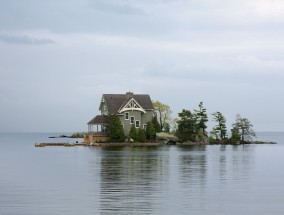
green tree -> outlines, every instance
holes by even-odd
[[[165,132],[169,133],[170,131],[170,124],[169,123],[165,123],[164,128],[164,132]]]
[[[146,129],[146,138],[151,142],[155,139],[156,131],[154,127],[152,122],[150,120],[147,124]]]
[[[244,143],[246,141],[251,141],[256,135],[253,129],[252,128],[253,126],[250,121],[246,118],[242,117],[238,114],[237,114],[235,123],[233,125],[234,128],[238,130],[240,137],[241,142]]]
[[[178,113],[179,119],[177,122],[178,124],[178,128],[176,134],[180,141],[182,141],[182,142],[190,140],[191,141],[195,141],[196,133],[196,120],[194,114],[191,113],[191,111],[183,109],[181,113]]]
[[[155,128],[156,133],[157,133],[161,132],[161,128],[160,124],[157,119],[157,117],[155,114],[152,119],[152,123],[154,128]]]
[[[226,139],[227,135],[226,120],[222,113],[218,112],[215,112],[211,115],[213,115],[213,119],[217,122],[217,124],[213,129],[213,133],[216,135],[217,139],[223,140]]]
[[[124,131],[119,118],[116,114],[110,114],[112,115],[108,115],[108,119],[109,123],[107,126],[108,135],[110,139],[111,142],[124,142],[125,140],[125,136]]]
[[[142,128],[138,129],[137,137],[137,141],[140,142],[144,143],[146,141],[146,137],[144,129],[140,129]]]
[[[132,125],[129,132],[129,137],[135,141],[137,140],[137,130],[134,125]]]
[[[241,140],[241,137],[239,131],[237,127],[233,127],[231,130],[231,134],[230,141],[232,144],[235,144]]]
[[[195,109],[194,112],[196,119],[196,121],[197,125],[196,123],[197,130],[202,129],[203,134],[205,134],[205,130],[207,127],[206,122],[208,121],[208,117],[206,112],[206,108],[204,108],[203,103],[204,102],[200,102],[198,106],[199,107],[196,111]]]
[[[159,101],[153,101],[153,104],[157,118],[159,121],[160,125],[160,129],[162,132],[166,123],[170,123],[171,118],[171,114],[172,112],[170,108],[167,104],[164,104]]]

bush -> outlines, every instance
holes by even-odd
[[[130,138],[136,141],[137,139],[137,130],[134,125],[132,125],[129,132],[129,138]]]
[[[137,135],[137,141],[140,142],[144,143],[146,141],[146,137],[144,129],[139,129]]]
[[[111,142],[124,142],[125,138],[125,136],[124,131],[118,116],[114,114],[108,116],[109,124],[107,126],[108,135],[110,139]]]

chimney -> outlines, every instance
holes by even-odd
[[[126,97],[128,98],[132,98],[133,96],[133,92],[129,92],[131,91],[127,92],[126,93]]]

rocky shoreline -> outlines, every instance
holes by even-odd
[[[258,141],[246,142],[242,144],[238,143],[239,144],[211,144],[203,142],[182,142],[184,143],[178,142],[174,142],[170,141],[172,142],[147,142],[143,143],[135,142],[131,142],[113,143],[93,143],[88,145],[90,146],[109,147],[113,147],[117,146],[121,147],[126,146],[162,146],[171,145],[184,146],[203,145],[238,145],[257,144],[277,144],[276,142],[264,141]]]
[[[203,142],[186,142],[180,143],[182,142],[167,141],[169,142],[143,142],[145,143],[137,142],[132,142],[112,143],[64,143],[41,143],[35,144],[35,147],[56,146],[85,146],[104,147],[133,147],[152,146],[167,146],[172,145],[183,146],[187,146],[206,145],[239,145],[258,144],[277,144],[276,142],[264,141],[258,141],[246,142],[242,144],[238,143],[239,144],[223,144],[219,143],[215,144],[211,144]]]

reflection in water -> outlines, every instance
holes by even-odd
[[[245,189],[238,195],[231,193],[231,190],[236,190],[240,186],[247,188],[249,179],[250,165],[252,153],[242,146],[194,146],[178,147],[173,146],[171,147],[120,147],[100,149],[99,153],[95,150],[99,157],[99,171],[94,169],[100,176],[99,181],[99,205],[101,214],[109,214],[113,212],[120,214],[153,214],[153,210],[159,214],[173,214],[178,212],[182,214],[198,210],[202,214],[218,214],[220,209],[226,204],[233,204],[223,197],[228,196],[235,201],[247,194]],[[92,176],[98,180],[95,174]]]
[[[101,173],[100,171],[101,178],[100,205],[102,214],[108,214],[112,211],[121,214],[125,213],[142,214],[152,211],[157,199],[155,199],[156,193],[159,193],[161,188],[161,184],[168,174],[167,169],[168,165],[167,164],[168,158],[159,154],[160,149],[143,147],[131,148],[126,147],[124,148],[109,148],[102,150],[101,161]]]
[[[37,136],[20,134],[12,136],[0,134],[0,214],[44,215],[55,214],[81,215],[98,214],[157,214],[170,215],[174,214],[215,215],[229,214],[234,215],[245,214],[256,215],[265,214],[282,215],[284,208],[284,171],[282,163],[284,162],[284,141],[276,145],[253,145],[223,146],[217,145],[181,147],[177,146],[153,147],[121,147],[111,148],[89,147],[55,147],[35,148],[34,143],[37,138],[45,137],[46,134]]]
[[[190,185],[196,186],[196,183],[202,185],[200,186],[204,186],[206,178],[206,173],[207,169],[206,165],[206,155],[204,151],[206,148],[203,146],[188,146],[184,147],[180,147],[181,153],[179,160],[180,160],[179,169],[179,170],[181,174],[181,183],[187,183]]]

